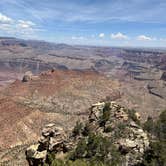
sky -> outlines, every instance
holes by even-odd
[[[88,45],[118,46],[161,47],[166,47],[166,0],[0,0],[0,36],[8,36],[26,39],[31,39],[44,40],[57,43],[77,44]]]

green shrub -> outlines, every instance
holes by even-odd
[[[110,139],[102,137],[102,136],[91,133],[88,137],[86,142],[85,139],[83,139],[79,142],[74,152],[72,153],[71,154],[69,158],[73,160],[83,159],[83,158],[90,162],[92,166],[92,163],[103,163],[103,164],[108,165],[115,163],[118,164],[120,161],[120,154],[115,146],[111,143]]]
[[[144,159],[142,163],[140,163],[144,166],[165,166],[166,162],[166,142],[164,141],[154,141],[156,142],[151,142],[150,145],[150,149],[148,149],[144,156]]]
[[[86,124],[82,132],[83,136],[87,136],[91,134],[92,132],[93,134],[93,128],[91,124],[90,123],[86,123]]]
[[[164,111],[160,114],[159,119],[156,124],[156,126],[155,133],[157,137],[161,140],[165,140],[166,142],[166,110]]]
[[[106,103],[103,109],[102,116],[100,118],[100,126],[105,127],[106,122],[109,120],[111,112],[110,107],[110,103]]]
[[[155,125],[153,119],[150,117],[148,117],[146,122],[145,122],[143,126],[144,130],[145,130],[151,133],[154,133]]]
[[[156,136],[157,139],[162,140],[166,140],[166,110],[164,111],[160,114],[159,118],[155,123],[151,117],[148,117],[147,121],[144,124],[144,129],[155,136]]]
[[[64,160],[55,159],[54,160],[51,165],[46,165],[46,164],[43,166],[110,166],[108,165],[107,165],[101,162],[95,161],[89,161],[81,159],[80,159],[73,161],[69,160],[65,160],[63,161]]]
[[[51,165],[50,164],[55,160],[55,153],[51,152],[53,153],[49,152],[47,154],[47,159],[46,160],[47,164]]]
[[[87,154],[87,146],[85,138],[81,139],[78,143],[76,148],[74,152],[72,152],[69,158],[72,160],[81,159],[79,158],[84,158]]]
[[[166,110],[160,114],[159,119],[155,122],[150,118],[148,118],[144,125],[144,129],[145,129],[149,132],[155,136],[156,137],[152,139],[150,145],[150,149],[148,149],[146,153],[144,155],[144,159],[142,163],[141,162],[141,166],[165,166],[166,162]]]
[[[81,122],[77,121],[76,124],[76,125],[73,130],[72,132],[74,136],[77,136],[81,134],[83,128],[83,124]]]
[[[66,166],[65,161],[58,159],[54,159],[51,164],[51,166]]]
[[[118,124],[115,130],[114,131],[114,139],[121,138],[119,137],[124,137],[126,133],[125,134],[125,129],[127,126],[127,124],[123,122],[122,122],[118,123]]]
[[[112,125],[111,127],[110,125],[106,127],[105,128],[104,132],[108,133],[113,131]]]

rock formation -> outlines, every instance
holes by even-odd
[[[114,102],[109,102],[111,103],[96,103],[98,104],[92,106],[91,111],[89,118],[89,126],[95,126],[94,129],[96,133],[100,133],[104,136],[106,136],[110,138],[110,139],[114,138],[114,143],[122,154],[125,155],[126,161],[126,165],[134,165],[141,161],[144,153],[147,150],[149,146],[149,141],[147,133],[146,134],[138,123],[140,119],[140,115],[136,112],[132,112],[119,105]]]
[[[31,71],[27,71],[23,77],[22,82],[27,82],[32,79],[33,74],[32,73]]]
[[[27,148],[26,152],[26,156],[29,164],[31,166],[42,164],[45,162],[47,156],[47,152],[51,152],[53,151],[57,153],[60,152],[65,152],[67,148],[69,147],[65,146],[67,138],[64,131],[61,127],[57,127],[54,123],[50,123],[45,126],[42,131],[42,134],[38,142],[38,144],[33,145],[28,148]]]
[[[149,147],[149,141],[147,133],[143,131],[143,130],[139,124],[140,115],[137,112],[126,109],[113,101],[111,102],[104,102],[93,104],[90,110],[89,117],[88,119],[81,128],[79,127],[73,129],[74,133],[66,135],[62,128],[58,127],[54,124],[50,124],[46,125],[42,131],[42,135],[40,139],[38,144],[29,147],[26,152],[26,156],[29,163],[32,166],[38,163],[45,163],[46,159],[49,152],[54,152],[55,154],[63,152],[64,153],[69,152],[77,147],[78,142],[83,138],[88,138],[88,132],[96,134],[100,134],[104,138],[109,139],[112,144],[115,145],[117,150],[123,158],[123,163],[127,166],[131,166],[135,165],[139,163],[143,160],[143,156],[145,152]],[[108,158],[112,157],[111,156],[111,150],[109,155],[108,153]]]

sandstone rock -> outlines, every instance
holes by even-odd
[[[55,138],[51,137],[49,143],[49,151],[53,151],[57,153],[59,152],[63,152],[64,144],[64,140],[60,138],[58,139],[59,138]]]
[[[28,149],[27,147],[26,153],[26,157],[30,166],[38,165],[43,164],[44,164],[45,160],[46,160],[47,152],[46,150],[42,151],[39,151],[39,148],[40,144],[35,144],[37,145],[31,145]]]
[[[33,157],[36,151],[38,150],[39,144],[34,144],[36,145],[31,145],[31,146],[27,148],[26,152],[26,156],[29,158]]]
[[[141,118],[140,114],[137,112],[136,111],[135,115],[138,121],[139,120],[141,119]]]
[[[101,112],[103,109],[105,105],[105,103],[103,102],[100,103],[100,102],[97,103],[92,105],[89,117],[89,120],[94,121],[100,120],[99,119],[101,115]]]
[[[91,105],[93,106],[91,107],[102,107],[106,104],[103,102],[99,102]]]
[[[119,141],[120,146],[124,148],[133,148],[137,146],[136,142],[129,139],[123,139]]]
[[[125,112],[123,108],[118,109],[115,113],[115,117],[120,120],[121,119],[125,121],[129,120],[128,119],[128,116],[126,112]]]
[[[64,130],[60,127],[58,127],[54,124],[53,123],[46,125],[42,131],[42,135],[39,141],[39,142],[43,148],[44,149],[46,149],[50,151],[61,151],[63,146],[63,143],[66,137]]]
[[[111,101],[110,104],[111,109],[112,108],[115,108],[118,109],[122,107],[115,102],[116,101]]]
[[[136,128],[140,128],[141,127],[134,122],[135,121],[130,121],[130,127]]]
[[[143,158],[142,159],[143,155],[149,147],[149,141],[148,136],[141,128],[136,125],[131,125],[131,121],[130,124],[130,132],[129,136],[126,136],[126,138],[118,140],[120,141],[118,142],[120,151],[123,153],[125,152],[125,154],[127,157],[128,163],[130,163],[130,165],[135,165],[141,162]]]
[[[48,151],[51,152],[53,151],[57,153],[63,152],[69,149],[71,145],[65,146],[67,145],[66,136],[64,131],[63,128],[59,127],[57,127],[54,123],[50,123],[45,126],[42,131],[42,134],[38,142],[39,142],[38,144],[30,146],[26,151],[26,156],[29,163],[29,165],[33,165],[40,163],[44,163],[45,160],[47,156],[47,153]]]
[[[32,79],[33,74],[32,73],[31,71],[27,71],[23,77],[22,82],[27,82]]]

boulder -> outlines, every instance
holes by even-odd
[[[44,127],[42,131],[42,135],[39,141],[40,144],[42,148],[50,151],[57,151],[55,152],[63,151],[64,142],[66,138],[65,132],[64,132],[63,128],[59,127],[58,127],[53,123],[49,123],[51,124],[48,124]]]
[[[137,119],[138,120],[142,119],[141,118],[140,114],[137,112],[136,111],[135,116]]]
[[[121,109],[117,109],[114,115],[115,115],[116,119],[127,121],[128,120],[128,116],[126,112],[125,112],[123,108],[119,108]]]
[[[45,164],[44,163],[46,159],[47,154],[47,150],[39,151],[39,148],[40,144],[34,144],[36,145],[31,145],[31,146],[27,148],[26,153],[26,157],[28,162],[30,166],[39,165]]]
[[[31,80],[33,75],[31,71],[27,71],[24,75],[22,81],[23,82],[27,82]]]

